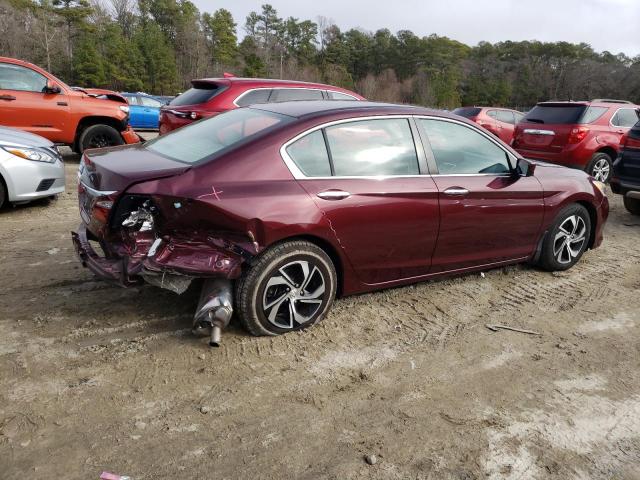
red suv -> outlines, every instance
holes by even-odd
[[[225,111],[253,104],[261,104],[301,100],[364,100],[363,97],[351,91],[329,85],[296,81],[230,77],[193,80],[191,89],[178,96],[160,110],[159,133],[163,134],[202,118],[213,116]]]
[[[638,121],[637,106],[626,101],[599,99],[588,102],[546,102],[538,103],[517,126],[514,138],[513,147],[525,157],[542,160],[584,170],[598,180],[606,182],[610,179],[613,161],[619,153],[621,137]]]
[[[461,107],[453,111],[453,113],[473,121],[483,127],[506,143],[511,144],[516,124],[525,117],[523,113],[513,110],[503,108],[485,107]]]

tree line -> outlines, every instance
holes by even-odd
[[[440,35],[419,36],[408,30],[393,33],[387,29],[369,32],[358,29],[343,31],[330,19],[321,16],[313,20],[281,17],[271,5],[263,5],[259,12],[251,12],[240,26],[225,8],[203,13],[190,0],[0,0],[0,55],[24,59],[42,66],[72,85],[172,95],[189,87],[190,79],[220,76],[226,71],[243,76],[282,78],[330,83],[357,91],[368,99],[419,104],[448,109],[463,105],[494,105],[527,109],[539,101],[553,99],[621,98],[640,103],[640,57],[631,58],[622,53],[596,52],[586,43],[522,41],[483,42],[473,47]]]

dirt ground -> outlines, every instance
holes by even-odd
[[[310,330],[274,338],[251,338],[234,323],[223,335],[223,347],[213,350],[189,332],[197,297],[181,296],[149,286],[125,290],[96,280],[75,258],[69,233],[79,222],[75,191],[76,157],[67,162],[67,192],[55,201],[11,208],[0,213],[0,478],[5,479],[97,479],[104,469],[135,479],[319,479],[640,479],[640,220],[625,212],[618,197],[611,196],[612,211],[602,248],[588,252],[573,270],[552,275],[523,265],[339,300],[326,320]],[[486,329],[485,323],[514,325],[543,333],[539,336]],[[374,466],[366,463],[365,455],[376,455]]]

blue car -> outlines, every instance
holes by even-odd
[[[159,121],[160,107],[164,104],[152,96],[140,93],[121,93],[126,99],[130,107],[130,125],[135,129],[158,129]]]

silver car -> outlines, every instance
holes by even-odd
[[[65,189],[65,173],[62,158],[54,144],[43,137],[12,128],[0,127],[0,209],[5,202],[16,203],[22,203],[62,193]]]

